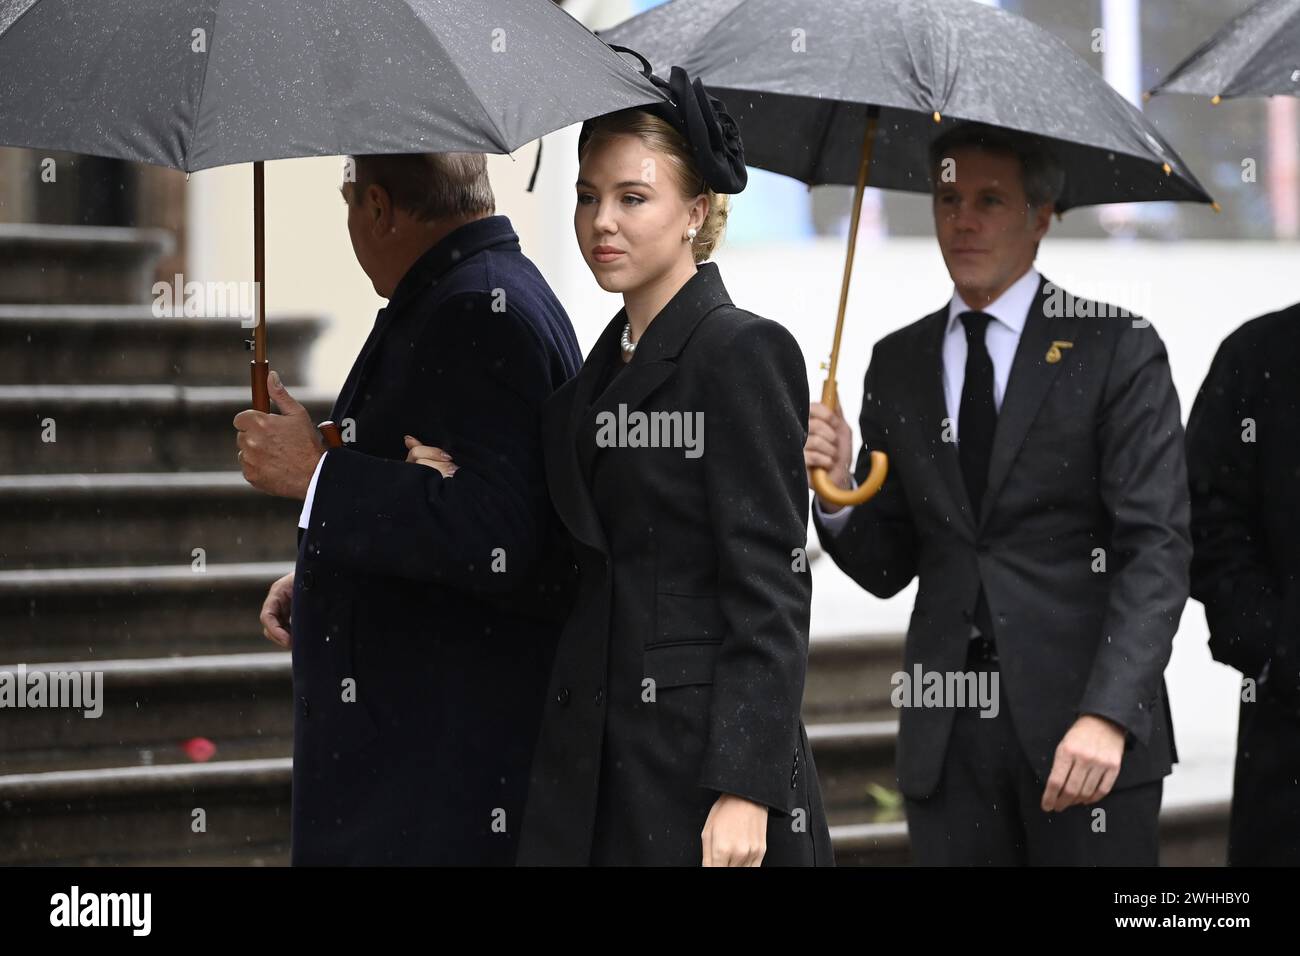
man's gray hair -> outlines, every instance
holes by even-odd
[[[935,138],[929,146],[929,165],[932,185],[939,182],[938,171],[943,159],[952,153],[964,148],[974,148],[994,153],[1017,156],[1021,164],[1023,188],[1029,205],[1036,208],[1048,203],[1055,207],[1065,189],[1065,171],[1051,147],[1040,137],[1018,133],[979,123],[968,122],[957,125]]]
[[[487,170],[486,157],[480,153],[412,153],[363,155],[354,156],[355,180],[353,196],[359,198],[371,184],[384,188],[395,206],[422,221],[490,215],[495,214],[495,201]]]

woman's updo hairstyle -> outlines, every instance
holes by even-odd
[[[630,54],[640,61],[643,74],[664,97],[662,101],[601,116],[583,123],[578,142],[579,161],[586,154],[592,139],[605,139],[622,134],[636,135],[647,148],[667,155],[684,199],[692,199],[702,193],[708,197],[709,209],[692,245],[695,263],[706,261],[722,239],[730,209],[730,196],[743,190],[748,181],[739,129],[721,101],[709,94],[698,77],[692,80],[680,66],[673,66],[667,81],[654,74],[650,64],[642,55],[626,47],[611,46],[617,52]]]
[[[606,115],[590,121],[584,129],[587,134],[579,147],[579,161],[584,158],[594,143],[607,141],[618,135],[637,136],[647,149],[666,155],[669,159],[670,171],[684,199],[692,199],[702,193],[708,198],[708,212],[692,244],[693,260],[698,264],[709,259],[723,238],[730,207],[730,196],[713,190],[704,180],[694,161],[691,146],[676,128],[658,116],[633,108]]]

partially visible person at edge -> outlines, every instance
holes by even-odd
[[[341,448],[325,449],[308,413],[273,379],[270,389],[282,415],[245,411],[235,418],[244,476],[263,491],[303,500],[296,569],[272,585],[260,616],[267,638],[293,648],[294,740],[291,858],[295,864],[510,864],[514,861],[528,770],[563,608],[547,620],[546,595],[536,593],[549,542],[563,540],[545,491],[540,436],[541,405],[580,365],[580,350],[565,311],[521,247],[508,218],[497,214],[484,156],[477,154],[357,156],[354,182],[343,183],[348,229],[358,262],[389,305],[381,310],[330,415],[356,437]],[[455,480],[406,459],[416,434],[448,450],[462,466]]]
[[[795,340],[781,325],[733,306],[716,265],[706,261],[723,233],[729,194],[741,191],[746,180],[740,137],[721,104],[675,67],[669,83],[654,77],[673,100],[653,109],[623,111],[586,123],[580,136],[575,231],[584,257],[602,289],[623,294],[624,306],[603,331],[579,374],[549,401],[543,414],[547,476],[555,507],[572,537],[580,571],[577,600],[560,639],[533,769],[519,856],[520,864],[615,865],[832,865],[831,848],[817,777],[800,715],[808,646],[811,579],[798,556],[806,544],[807,504],[802,457],[808,397],[804,360]],[[616,423],[639,417],[675,430],[643,442]]]
[[[1300,866],[1300,517],[1293,501],[1300,466],[1300,304],[1246,322],[1222,343],[1192,408],[1186,433],[1194,552],[1191,575],[1192,595],[1204,605],[1212,657],[1243,674],[1228,842],[1228,864],[1234,866]]]

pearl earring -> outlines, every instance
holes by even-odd
[[[694,240],[697,234],[696,228],[692,227],[687,229],[687,235],[689,240],[692,241]]]

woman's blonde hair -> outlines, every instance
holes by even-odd
[[[723,238],[730,209],[730,195],[717,193],[709,188],[700,175],[694,161],[689,143],[671,124],[661,118],[637,109],[628,109],[597,118],[588,122],[589,137],[583,142],[579,155],[580,162],[596,140],[607,140],[617,135],[628,134],[637,136],[647,148],[663,153],[669,157],[672,172],[684,198],[690,199],[702,193],[708,198],[708,212],[692,243],[693,258],[697,264],[708,260]]]

